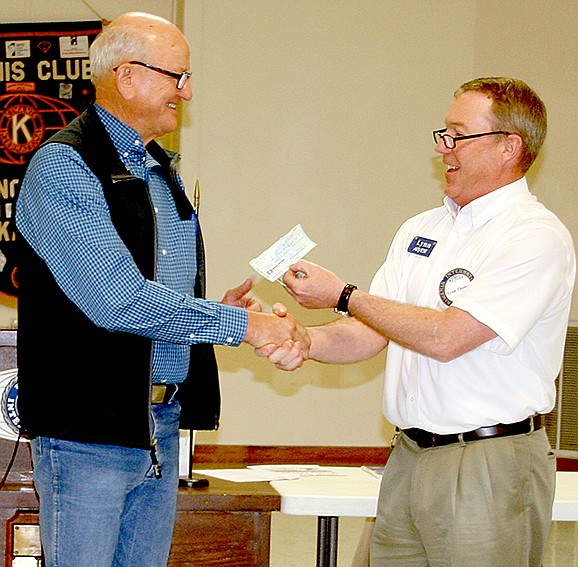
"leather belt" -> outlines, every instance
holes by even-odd
[[[421,448],[427,448],[443,446],[452,444],[479,440],[484,439],[524,434],[527,434],[539,429],[543,426],[541,415],[536,415],[516,423],[508,424],[499,424],[483,427],[470,431],[458,434],[450,434],[446,435],[433,433],[417,428],[413,428],[403,429],[402,432],[415,442]]]
[[[168,404],[176,392],[178,388],[177,384],[153,384],[151,390],[151,404]]]

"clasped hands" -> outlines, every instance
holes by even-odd
[[[306,328],[291,315],[283,304],[277,303],[273,306],[272,313],[263,313],[261,303],[247,295],[253,284],[248,278],[244,283],[228,291],[223,298],[222,303],[248,309],[248,326],[244,341],[254,347],[256,356],[267,357],[277,368],[289,371],[299,368],[309,357],[311,339]],[[290,267],[283,277],[283,282],[286,290],[301,306],[312,309],[328,308],[335,307],[344,284],[335,274],[315,264],[303,260]]]

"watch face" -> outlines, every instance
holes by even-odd
[[[348,283],[344,287],[340,295],[337,305],[334,309],[335,312],[342,315],[347,316],[349,315],[348,306],[349,300],[351,295],[354,290],[358,289],[356,285]]]

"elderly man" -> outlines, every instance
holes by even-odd
[[[222,303],[204,300],[204,253],[196,214],[185,195],[176,167],[177,156],[163,150],[153,139],[177,129],[177,105],[191,99],[189,46],[183,34],[170,22],[150,14],[128,13],[114,20],[91,46],[91,63],[97,103],[45,144],[31,160],[17,203],[17,226],[21,235],[18,353],[21,427],[31,438],[35,485],[39,496],[41,534],[47,567],[161,567],[167,564],[175,516],[178,479],[178,428],[211,429],[218,425],[220,398],[213,344],[235,346],[244,341],[257,348],[269,343],[291,350],[308,349],[308,336],[292,317],[260,313],[255,301],[247,297],[250,280],[227,293]]]
[[[328,363],[346,363],[367,359],[387,347],[383,410],[385,416],[400,432],[385,466],[371,551],[371,567],[540,567],[547,538],[554,492],[555,462],[540,417],[555,406],[555,379],[560,369],[575,275],[575,255],[571,236],[559,220],[529,193],[525,174],[538,154],[546,134],[546,109],[536,93],[520,80],[505,78],[481,78],[462,85],[456,92],[442,129],[434,132],[435,147],[446,167],[444,205],[407,220],[396,234],[385,262],[374,277],[368,294],[322,267],[301,260],[283,277],[288,289],[301,305],[311,308],[333,308],[348,316],[328,325],[310,329],[312,359]],[[260,349],[278,366],[289,370],[303,362],[285,347]]]

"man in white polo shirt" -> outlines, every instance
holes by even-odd
[[[555,404],[555,380],[560,368],[575,276],[575,255],[571,236],[559,220],[530,194],[524,175],[537,156],[546,135],[546,110],[538,95],[522,81],[506,78],[487,78],[470,81],[456,91],[442,130],[434,131],[435,148],[447,167],[444,205],[411,218],[398,230],[386,259],[366,294],[320,266],[301,260],[283,277],[289,291],[300,304],[309,308],[330,308],[349,316],[328,325],[308,329],[312,340],[310,358],[323,362],[344,363],[366,359],[388,347],[383,404],[384,416],[401,431],[385,467],[371,552],[371,567],[540,567],[547,538],[555,484],[555,463],[541,419]],[[291,370],[302,362],[284,348],[260,350],[281,368]]]

